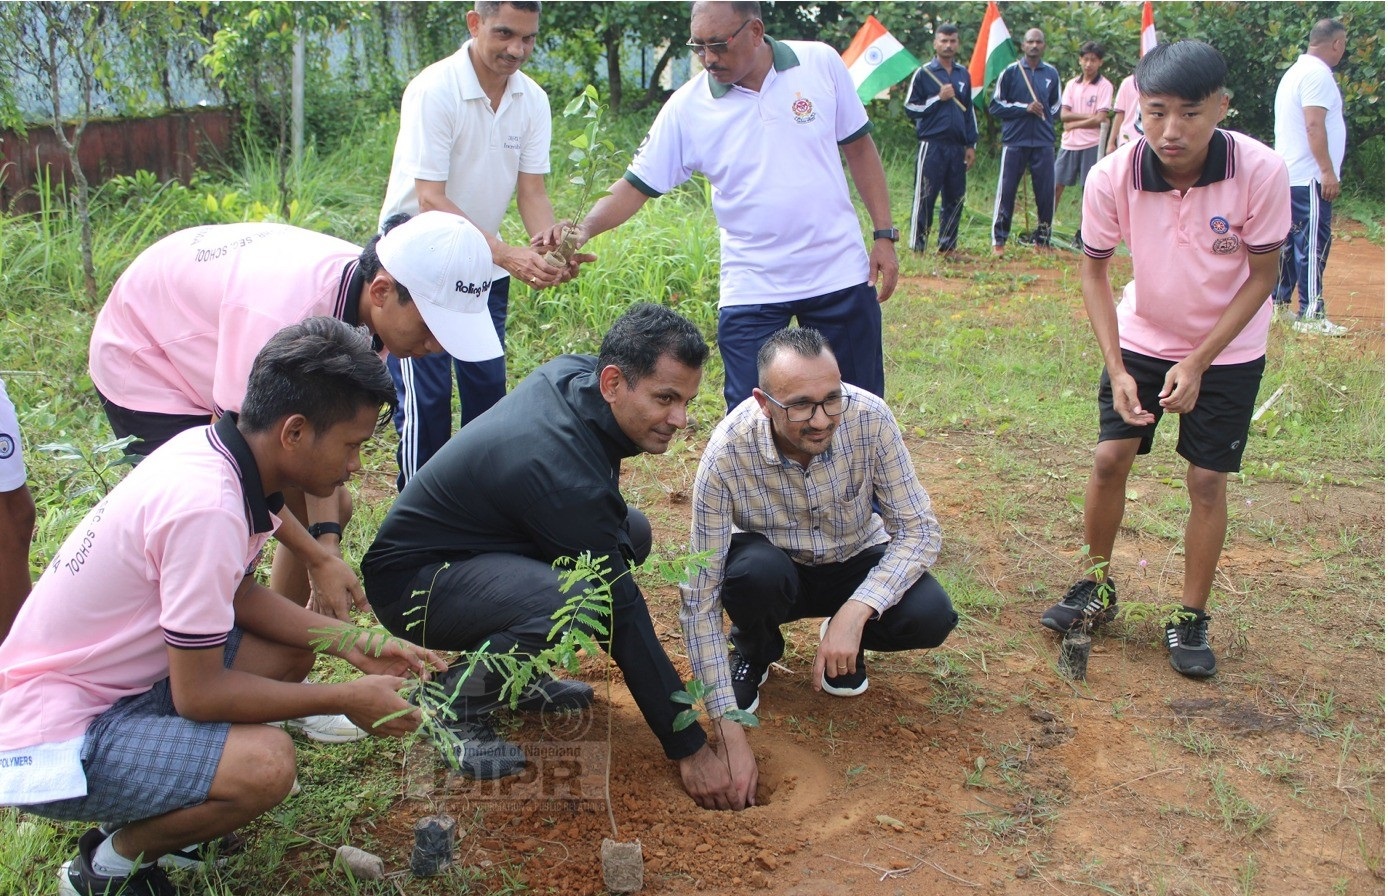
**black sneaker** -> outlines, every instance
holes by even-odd
[[[456,762],[456,771],[469,777],[488,780],[503,778],[518,773],[524,769],[527,761],[524,753],[520,747],[501,737],[490,724],[482,721],[457,721],[446,726],[456,739],[451,745]]]
[[[868,678],[865,663],[865,653],[861,648],[857,654],[855,670],[847,674],[836,676],[824,676],[821,683],[824,691],[832,695],[843,697],[858,696],[868,689]],[[831,619],[826,618],[821,625],[820,636],[822,642]]]
[[[1101,589],[1098,582],[1089,579],[1081,580],[1072,585],[1060,602],[1045,611],[1041,617],[1041,623],[1047,628],[1062,633],[1080,628],[1091,630],[1112,620],[1117,615],[1117,602],[1116,583],[1110,578],[1105,581],[1105,588]]]
[[[515,707],[516,710],[534,712],[552,710],[583,710],[591,704],[594,692],[591,686],[583,682],[550,678],[545,678],[529,685],[522,693]]]
[[[730,655],[730,660],[732,685],[738,708],[750,713],[755,713],[759,705],[759,687],[766,682],[769,675],[769,665],[754,665],[738,652],[734,651]]]
[[[1178,615],[1180,621],[1167,623],[1165,629],[1172,668],[1182,675],[1198,678],[1212,677],[1216,671],[1216,657],[1209,643],[1207,629],[1210,616],[1202,610],[1183,608]]]
[[[1051,249],[1051,229],[1049,225],[1044,224],[1037,227],[1031,242],[1033,246],[1039,249]]]
[[[100,875],[92,870],[91,860],[96,850],[106,838],[98,828],[92,828],[81,836],[78,846],[78,856],[63,865],[59,871],[59,896],[177,896],[176,891],[165,872],[156,864],[136,869],[129,876],[111,877]]]

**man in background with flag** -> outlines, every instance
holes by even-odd
[[[906,115],[914,121],[919,142],[910,229],[910,249],[924,252],[933,220],[936,198],[944,191],[938,247],[941,253],[953,252],[956,247],[958,227],[964,204],[967,171],[974,163],[977,126],[972,104],[970,72],[955,63],[959,50],[958,26],[946,23],[938,27],[933,42],[936,57],[918,70],[912,78],[905,106]]]
[[[1041,58],[1046,46],[1044,32],[1033,27],[1024,34],[1023,47],[1024,58],[1008,66],[999,77],[989,107],[990,114],[1001,120],[1003,145],[994,215],[992,243],[994,255],[1001,255],[1010,233],[1017,189],[1025,172],[1029,169],[1037,212],[1037,228],[1028,240],[1038,248],[1049,248],[1051,227],[1054,211],[1055,122],[1061,107],[1061,80],[1058,71]]]

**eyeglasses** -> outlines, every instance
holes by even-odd
[[[807,422],[813,419],[817,410],[822,410],[828,418],[837,418],[844,413],[849,403],[849,397],[845,394],[835,395],[818,402],[802,401],[793,402],[789,404],[783,404],[768,393],[763,391],[762,394],[775,405],[785,411],[789,422]]]
[[[727,52],[730,42],[754,19],[748,18],[729,37],[722,41],[710,42],[698,42],[692,39],[686,42],[686,46],[690,48],[696,56],[701,59],[705,57],[706,53],[711,51],[716,55],[720,56]]]

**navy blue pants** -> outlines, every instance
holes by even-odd
[[[795,619],[833,616],[878,564],[887,546],[877,545],[844,562],[812,566],[798,564],[761,534],[741,532],[733,534],[727,556],[722,602],[733,625],[730,636],[735,648],[755,666],[778,661],[785,647],[779,626]],[[864,626],[861,649],[885,652],[938,647],[955,627],[959,618],[942,586],[927,570],[893,607]]]
[[[402,490],[407,482],[452,435],[452,378],[456,368],[460,402],[459,427],[464,426],[500,400],[506,393],[506,368],[504,356],[482,362],[466,362],[452,358],[446,351],[418,358],[404,359],[388,356],[387,365],[395,384],[399,403],[394,415],[394,424],[399,435],[397,488]],[[493,280],[488,299],[488,309],[503,349],[505,345],[505,328],[509,299],[509,276]]]
[[[966,184],[965,145],[940,141],[922,141],[919,145],[916,163],[916,176],[910,230],[910,249],[923,252],[933,223],[936,199],[943,194],[938,244],[939,251],[949,251],[956,247],[959,222],[964,208]]]
[[[882,315],[875,287],[867,282],[843,290],[794,301],[756,305],[726,306],[719,311],[717,340],[725,371],[725,401],[729,411],[749,397],[757,383],[756,356],[762,345],[773,333],[790,325],[793,317],[801,327],[813,327],[824,336],[837,359],[843,381],[883,397],[885,388],[882,337]]]
[[[1054,215],[1055,163],[1055,149],[1052,145],[1019,147],[1003,146],[994,213],[993,246],[1005,245],[1010,234],[1017,191],[1024,173],[1029,169],[1037,212],[1037,228],[1049,235]]]
[[[1320,196],[1319,182],[1308,186],[1292,186],[1290,191],[1292,224],[1290,233],[1281,250],[1279,282],[1272,295],[1277,305],[1290,303],[1294,291],[1300,292],[1299,315],[1305,318],[1324,317],[1326,313],[1322,291],[1323,272],[1327,262],[1332,239],[1331,223],[1332,203]]]

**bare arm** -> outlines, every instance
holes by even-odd
[[[555,216],[551,201],[547,192],[544,175],[537,174],[519,173],[517,178],[516,195],[517,209],[528,234],[532,235],[551,228],[555,222]]]
[[[274,535],[308,570],[315,606],[336,619],[348,619],[352,605],[363,611],[370,609],[363,588],[349,565],[341,558],[339,544],[314,539],[308,532],[306,527],[293,513],[285,512],[280,515],[281,524]],[[335,493],[332,498],[312,500],[310,495],[308,519],[320,522],[329,521],[341,522],[337,511],[339,496]]]
[[[1328,136],[1325,122],[1327,109],[1317,106],[1303,106],[1307,138],[1310,150],[1317,163],[1320,173],[1320,194],[1327,201],[1334,201],[1341,192],[1340,180],[1335,173],[1329,150]]]
[[[578,226],[581,245],[597,235],[617,227],[629,220],[645,203],[649,197],[623,178],[619,178],[611,187],[609,193],[596,203]]]
[[[545,262],[541,254],[529,247],[516,247],[503,242],[493,234],[479,227],[491,250],[493,262],[507,271],[510,275],[536,287],[548,286],[560,282],[563,271]],[[445,193],[446,182],[415,179],[415,185],[420,211],[443,211],[463,217],[475,224]],[[522,207],[522,220],[529,226]],[[520,183],[518,178],[518,207]],[[551,208],[549,215],[552,222],[553,213]],[[548,206],[548,199],[545,195],[544,203]],[[543,178],[540,187],[543,194]]]
[[[889,229],[892,225],[890,201],[884,169],[876,145],[869,134],[841,147],[856,188],[867,210],[874,229]],[[895,290],[899,271],[895,243],[887,239],[874,240],[869,256],[869,281],[878,285],[878,302],[886,302]]]
[[[1081,259],[1081,277],[1084,305],[1101,352],[1101,356],[1112,385],[1114,407],[1130,426],[1147,426],[1155,423],[1155,415],[1140,406],[1135,380],[1127,372],[1122,359],[1116,312],[1109,276],[1109,259],[1094,259],[1086,254]]]
[[[29,564],[29,552],[36,514],[35,504],[26,485],[8,492],[0,492],[0,642],[3,642],[31,587]]]

